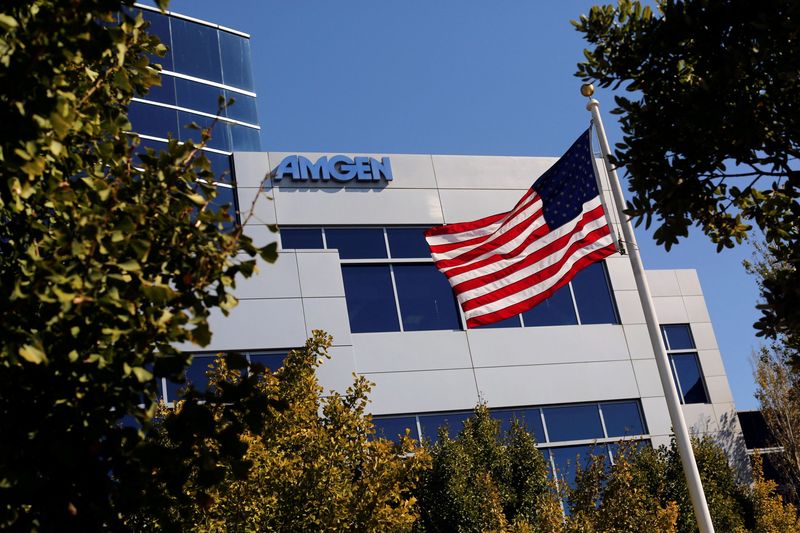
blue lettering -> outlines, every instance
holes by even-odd
[[[299,169],[298,160],[298,156],[288,156],[283,159],[277,169],[274,177],[275,181],[279,181],[284,177],[288,175],[294,180],[296,181],[301,179]]]
[[[339,155],[329,158],[329,172],[335,181],[346,182],[352,180],[356,175],[356,171],[353,160],[346,156]]]
[[[378,181],[382,178],[387,181],[392,181],[393,177],[390,162],[390,158],[386,157],[382,157],[380,162],[374,158],[370,158],[371,171],[373,178],[373,180]]]
[[[354,163],[357,173],[357,181],[372,181],[373,177],[371,173],[370,158],[366,157],[354,157]]]
[[[321,180],[326,181],[330,180],[330,175],[328,167],[328,159],[324,156],[319,158],[316,163],[311,163],[311,161],[303,156],[298,156],[299,166],[299,172],[302,180],[312,179],[310,180],[315,181]]]

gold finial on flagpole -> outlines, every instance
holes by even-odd
[[[593,84],[589,83],[585,83],[581,85],[580,91],[582,95],[588,98],[592,97],[595,89]]]

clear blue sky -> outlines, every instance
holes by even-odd
[[[585,44],[569,22],[588,11],[593,2],[573,0],[552,1],[510,0],[392,0],[230,0],[172,0],[171,10],[241,30],[250,34],[264,150],[307,151],[559,156],[588,124],[589,116],[579,92],[580,81],[573,75]],[[754,280],[745,274],[740,263],[752,253],[745,247],[717,254],[713,245],[698,232],[668,253],[657,247],[643,230],[638,235],[646,268],[697,268],[738,409],[756,408],[750,354],[758,345],[753,328],[757,291]],[[598,91],[611,144],[621,136],[613,116],[608,113],[614,100],[609,92]]]

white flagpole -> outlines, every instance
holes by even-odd
[[[632,266],[637,288],[644,313],[662,384],[681,461],[696,519],[701,533],[713,533],[714,529],[691,444],[689,433],[683,415],[676,387],[672,377],[669,361],[661,334],[648,284],[631,222],[623,210],[625,202],[618,176],[609,159],[610,150],[599,111],[599,102],[591,97],[594,89],[591,85],[584,85],[581,89],[582,94],[590,98],[587,108],[592,114],[594,124],[596,128],[601,150],[606,167],[627,250]]]

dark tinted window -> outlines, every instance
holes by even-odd
[[[228,213],[229,219],[221,229],[225,232],[230,232],[234,230],[236,225],[236,217],[235,190],[229,187],[217,186],[216,189],[216,195],[210,205],[211,212],[216,212],[220,209],[225,209]]]
[[[233,150],[242,151],[260,151],[260,132],[258,129],[237,125],[230,125],[232,148]]]
[[[219,110],[219,104],[218,100],[220,96],[224,97],[223,90],[213,86],[178,78],[175,81],[175,88],[177,103],[178,106],[190,109],[204,112],[216,115]],[[223,110],[220,116],[225,116],[225,111]]]
[[[161,64],[163,69],[168,70],[173,70],[173,62],[171,49],[170,28],[170,22],[167,16],[147,10],[141,10],[142,15],[144,20],[148,21],[150,24],[146,31],[150,34],[158,37],[162,44],[168,48],[166,54],[163,58],[153,54],[148,54],[148,57],[152,63]]]
[[[345,259],[370,258],[386,258],[387,256],[383,229],[379,228],[360,228],[356,229],[342,228],[332,228],[326,230],[327,249],[338,249],[340,258]]]
[[[215,181],[230,183],[232,182],[232,176],[230,164],[230,156],[208,151],[203,151],[203,155],[210,161],[211,170],[215,177]]]
[[[684,403],[688,404],[697,403],[707,403],[707,396],[705,390],[699,365],[696,354],[693,353],[689,354],[674,354],[670,355],[674,365],[674,369],[676,373],[680,391],[682,394]]]
[[[539,326],[560,325],[577,324],[577,319],[569,286],[567,285],[559,289],[547,299],[528,311],[522,313],[525,326]]]
[[[447,427],[448,434],[451,439],[455,438],[462,428],[465,421],[473,414],[469,412],[456,413],[431,415],[424,415],[419,417],[420,424],[423,434],[423,438],[431,442],[436,442],[438,439],[438,431],[440,427]]]
[[[586,324],[618,323],[615,307],[605,271],[604,264],[601,262],[592,264],[582,270],[573,278],[572,283],[581,323]]]
[[[510,429],[512,425],[512,421],[516,419],[523,428],[533,435],[537,442],[544,442],[545,438],[539,409],[514,409],[512,410],[493,410],[491,414],[495,418],[501,421],[501,434],[506,434]]]
[[[496,322],[489,324],[476,327],[472,327],[469,329],[483,329],[502,328],[521,327],[520,316],[518,315]]]
[[[601,404],[602,413],[608,437],[620,437],[638,435],[644,434],[645,432],[637,402],[615,402]]]
[[[383,438],[396,441],[399,441],[401,436],[406,435],[406,429],[410,429],[410,437],[419,441],[419,437],[415,417],[411,416],[409,417],[400,417],[374,418],[373,421],[375,428],[377,437]]]
[[[430,250],[424,237],[425,228],[387,228],[387,235],[392,258],[431,258]]]
[[[242,89],[253,91],[254,89],[253,77],[251,67],[251,59],[249,39],[232,34],[225,31],[220,31],[219,36],[222,59],[222,65],[225,84]]]
[[[132,126],[132,130],[137,133],[165,138],[169,137],[178,138],[178,123],[177,112],[173,109],[137,102],[130,102],[128,110],[128,116]]]
[[[217,82],[222,82],[218,34],[217,29],[180,19],[172,18],[171,23],[173,47],[174,70],[178,72]]]
[[[268,353],[264,354],[249,354],[251,364],[259,364],[274,372],[283,366],[284,361],[287,355],[286,353]]]
[[[689,325],[685,324],[680,324],[676,325],[662,325],[662,332],[664,336],[664,341],[667,349],[672,350],[694,349],[695,347]]]
[[[596,454],[604,455],[606,451],[604,446],[597,447],[589,446],[572,446],[568,447],[560,447],[550,448],[558,479],[565,482],[571,487],[575,488],[575,477],[578,463],[584,469],[590,464],[592,454]]]
[[[390,274],[389,265],[343,265],[342,270],[346,300],[352,333],[399,331],[399,325]]]
[[[460,322],[455,300],[450,286],[445,277],[431,264],[418,265],[404,264],[398,264],[393,267],[404,331],[460,329]]]
[[[212,127],[211,136],[206,145],[211,148],[215,148],[221,150],[230,151],[230,144],[229,133],[227,124],[221,121],[214,123],[216,119],[200,115],[179,111],[178,118],[181,126],[180,131],[180,140],[185,141],[191,140],[198,144],[201,139],[201,131],[198,129],[189,128],[188,125],[194,122],[200,128],[207,128]]]
[[[281,241],[283,249],[323,249],[322,233],[320,228],[290,228],[280,230]]]
[[[172,105],[175,105],[176,101],[175,86],[175,78],[167,75],[162,75],[160,78],[160,85],[151,86],[148,93],[144,95],[136,95],[142,98],[150,101],[154,101]]]
[[[215,356],[193,356],[192,361],[186,372],[186,381],[192,385],[197,391],[205,391],[208,387],[208,380],[207,373],[215,360]]]
[[[550,442],[565,441],[598,438],[604,438],[597,405],[586,405],[543,408],[543,412]]]
[[[232,119],[253,124],[258,124],[257,114],[256,99],[246,95],[230,91],[225,91],[226,103],[229,98],[234,98],[234,103],[228,106],[226,109],[227,116]]]

